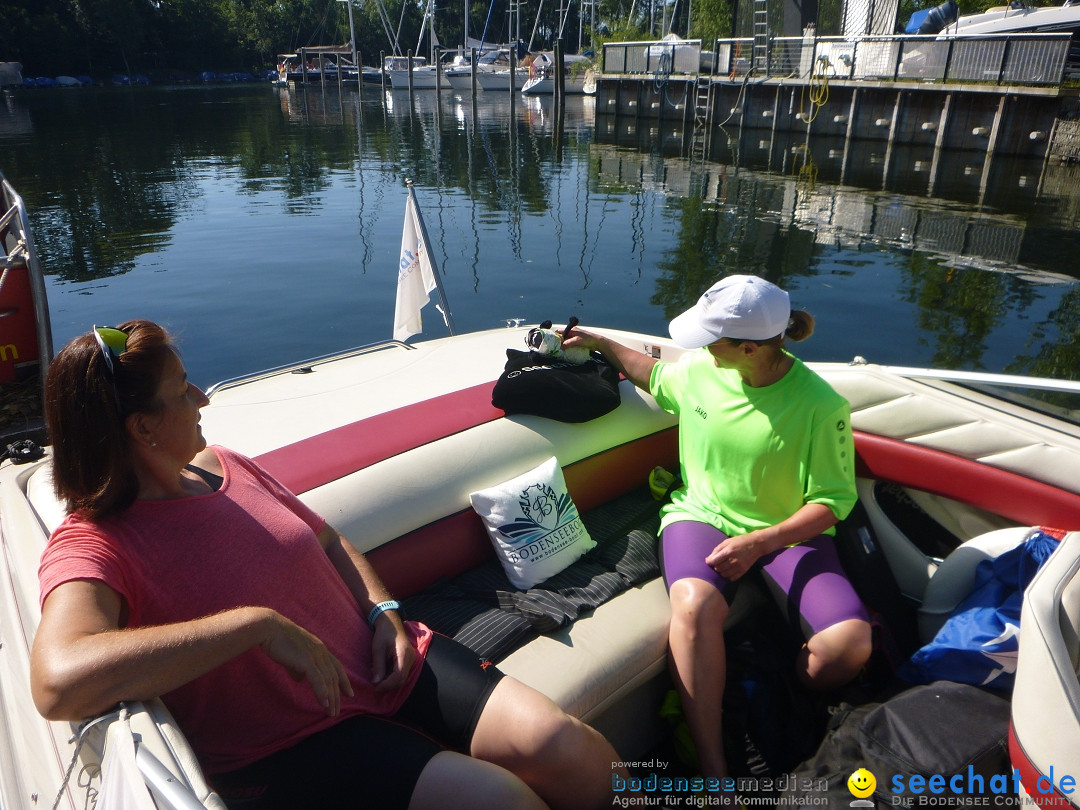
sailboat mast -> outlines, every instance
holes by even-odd
[[[538,26],[541,12],[543,4],[543,0],[540,0],[535,21],[530,37],[527,50],[531,52],[533,48],[533,44]]]

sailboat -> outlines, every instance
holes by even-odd
[[[554,54],[546,52],[535,55],[529,68],[529,79],[522,87],[521,92],[526,95],[552,95],[555,91],[555,63]],[[574,70],[571,66],[589,62],[588,57],[579,55],[564,55],[563,60],[564,81],[563,88],[565,94],[589,94],[589,85],[595,93],[595,80],[590,81],[592,71],[582,68]]]
[[[526,95],[551,95],[555,93],[556,79],[555,55],[551,52],[542,52],[532,57],[529,67],[529,79],[522,87],[521,92]],[[562,68],[563,74],[563,93],[568,94],[594,94],[596,89],[594,73],[585,66],[592,61],[588,57],[581,55],[564,55]],[[561,39],[567,21],[570,5],[569,1],[561,10],[561,17],[558,34]]]

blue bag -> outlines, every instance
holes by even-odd
[[[982,561],[977,566],[973,590],[956,608],[931,642],[921,648],[896,673],[910,683],[927,684],[937,680],[945,680],[1011,691],[1016,668],[1020,617],[1024,591],[1039,568],[1058,546],[1058,538],[1037,529],[1021,544],[995,558]]]

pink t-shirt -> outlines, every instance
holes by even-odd
[[[72,514],[53,533],[40,561],[39,576],[42,603],[55,586],[76,579],[100,580],[121,595],[128,610],[127,627],[174,623],[210,615],[239,606],[269,606],[321,639],[345,667],[356,694],[352,698],[342,695],[341,715],[328,718],[307,682],[298,682],[256,647],[162,697],[190,741],[207,773],[234,770],[285,748],[351,715],[394,713],[406,699],[421,671],[418,661],[406,685],[394,692],[379,692],[372,687],[371,634],[365,616],[317,540],[325,521],[251,460],[223,448],[214,447],[224,470],[224,483],[215,493],[162,501],[139,500],[119,516],[93,522]],[[426,653],[432,631],[411,621],[406,626],[421,657]]]

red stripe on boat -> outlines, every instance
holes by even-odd
[[[493,557],[493,548],[479,517],[470,507],[462,511],[437,520],[367,552],[367,557],[390,592],[399,597],[406,597],[421,591],[442,577],[451,578]],[[650,469],[660,464],[671,470],[677,469],[677,427],[671,427],[606,450],[564,467],[564,475],[568,491],[581,512],[586,512],[619,495],[645,485]]]
[[[1047,810],[1060,810],[1077,805],[1059,792],[1053,784],[1051,776],[1042,773],[1038,767],[1030,760],[1018,738],[1013,724],[1010,720],[1008,736],[1008,745],[1011,764],[1019,774],[1021,782],[1028,795],[1038,806]],[[1047,786],[1046,792],[1041,792],[1040,789],[1043,785]]]
[[[885,480],[943,496],[981,508],[1024,525],[1080,529],[1080,494],[1072,492],[967,458],[901,440],[855,431],[855,440],[858,458],[858,474],[863,477]]]
[[[491,405],[493,381],[405,406],[342,426],[257,456],[257,461],[294,493],[303,493],[399,454],[505,416],[504,411]]]

